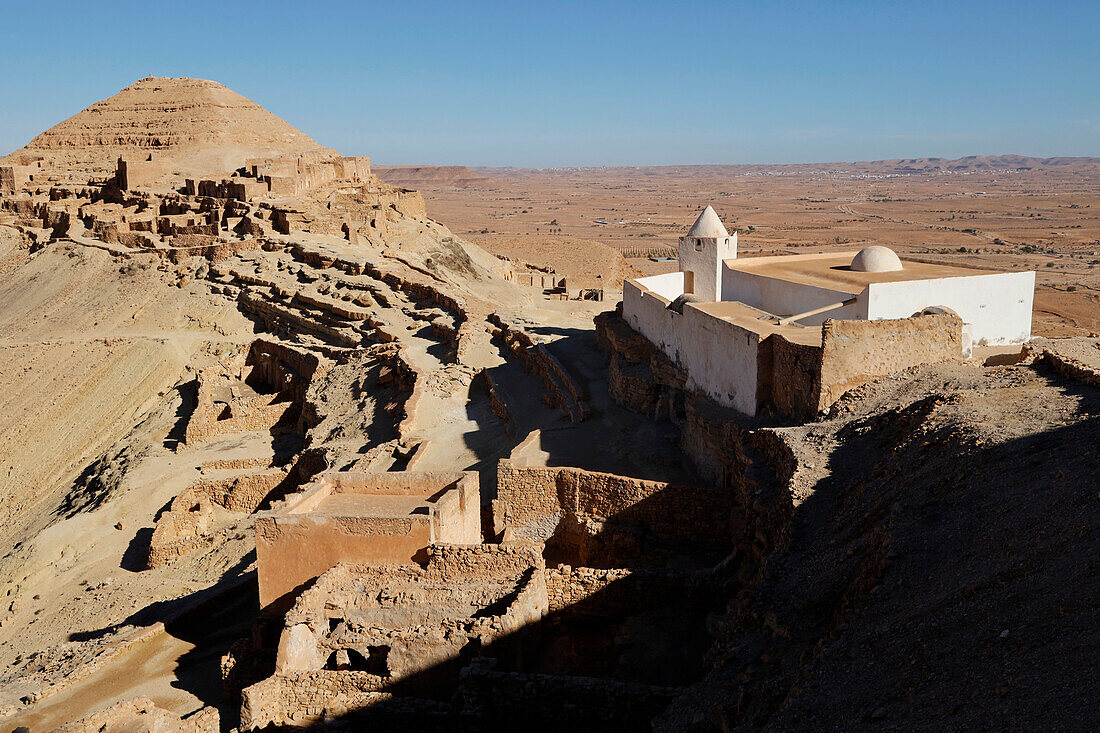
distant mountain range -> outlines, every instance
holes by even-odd
[[[598,167],[604,170],[632,171],[646,175],[679,177],[695,173],[732,174],[765,173],[769,172],[791,174],[825,172],[877,175],[901,175],[975,172],[1005,170],[1031,170],[1082,173],[1100,173],[1100,157],[1059,157],[1045,158],[1017,155],[969,156],[956,159],[933,157],[849,162],[778,164],[682,165],[652,166],[622,166]],[[507,177],[537,171],[580,171],[586,168],[533,169],[474,167],[472,171],[492,177]]]

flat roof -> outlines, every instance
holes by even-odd
[[[415,514],[428,515],[430,502],[421,497],[405,496],[353,494],[335,493],[324,497],[309,513],[315,515],[344,516],[390,518],[405,517]]]
[[[802,326],[795,324],[781,325],[775,322],[775,316],[737,301],[720,301],[704,303],[685,303],[685,308],[695,308],[709,315],[727,321],[758,335],[763,339],[773,334],[779,334],[791,342],[809,346],[821,346],[822,340],[821,326]]]
[[[730,269],[773,279],[825,288],[858,295],[871,283],[896,282],[998,274],[1002,272],[903,260],[903,270],[884,272],[863,272],[850,269],[850,264],[858,251],[739,258],[724,260],[725,266]]]

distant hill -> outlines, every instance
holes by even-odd
[[[109,98],[93,104],[35,137],[23,148],[12,153],[4,160],[15,160],[22,157],[44,158],[52,167],[91,173],[113,171],[118,155],[153,154],[183,174],[214,175],[234,170],[244,159],[294,154],[337,155],[294,127],[247,98],[218,83],[202,79],[149,77],[135,82]]]
[[[520,177],[532,175],[558,174],[584,170],[625,171],[649,176],[688,177],[695,174],[724,175],[777,174],[806,174],[824,172],[859,175],[919,175],[946,173],[965,173],[1004,170],[1028,170],[1082,173],[1100,173],[1100,157],[1062,157],[1042,158],[1017,155],[969,156],[957,159],[933,157],[868,161],[783,164],[735,164],[640,166],[540,169],[474,167],[472,171],[499,178]]]
[[[396,165],[394,166],[372,166],[372,172],[387,183],[400,187],[418,190],[436,188],[458,188],[473,187],[494,182],[491,178],[483,174],[475,172],[464,166],[428,166]]]
[[[934,157],[928,158],[899,159],[839,164],[851,166],[857,169],[865,169],[869,172],[898,173],[933,173],[942,171],[959,172],[1012,169],[1045,170],[1100,171],[1100,158],[1088,157],[1064,157],[1042,158],[1017,155],[1002,155],[1000,156],[968,156],[954,160]]]

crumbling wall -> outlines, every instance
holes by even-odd
[[[489,321],[500,329],[495,334],[509,351],[522,361],[528,371],[542,377],[546,391],[543,398],[548,405],[560,409],[567,414],[572,422],[580,422],[588,416],[589,408],[582,395],[582,390],[576,381],[544,344],[536,343],[526,331],[505,322],[498,314],[494,313],[489,315]]]
[[[618,618],[647,609],[664,602],[674,602],[685,607],[701,604],[701,599],[714,595],[714,580],[709,571],[700,573],[654,568],[595,568],[561,565],[545,570],[549,613],[569,616],[581,614]]]
[[[237,354],[213,369],[200,373],[197,378],[197,403],[185,430],[185,442],[193,444],[221,435],[237,432],[270,429],[280,424],[304,433],[305,427],[301,421],[301,409],[308,386],[318,368],[329,368],[314,353],[285,344],[259,339],[252,342],[246,354]],[[244,396],[242,391],[234,388],[244,381],[262,393]]]
[[[220,729],[220,717],[216,708],[206,707],[184,719],[169,711],[159,707],[149,697],[140,697],[114,705],[73,722],[66,723],[55,729],[55,733],[102,733],[106,731],[172,731],[176,733],[218,733]]]
[[[565,556],[580,564],[601,564],[642,561],[646,557],[654,561],[676,552],[675,548],[688,545],[719,550],[728,547],[731,498],[729,491],[637,479],[571,468],[524,467],[502,460],[498,465],[497,498],[493,503],[495,531],[504,533],[505,541],[547,542],[547,555]]]
[[[798,417],[811,417],[817,413],[821,395],[822,347],[793,343],[777,334],[769,337],[765,343],[771,358],[768,382],[761,385],[761,403],[770,402],[774,409],[782,414]]]
[[[146,567],[155,568],[196,550],[213,546],[234,530],[234,519],[225,513],[251,514],[270,498],[276,498],[296,484],[287,470],[275,469],[244,475],[197,482],[180,493],[172,502],[170,509],[158,518],[149,546]],[[217,511],[218,506],[226,512]]]
[[[379,694],[385,684],[385,679],[377,675],[359,671],[333,671],[323,670],[274,675],[242,690],[241,730],[263,730],[270,725],[286,725],[303,726],[324,721],[326,717],[335,717],[390,696]]]
[[[1023,354],[1025,360],[1044,364],[1051,367],[1060,375],[1086,385],[1100,387],[1100,368],[1094,363],[1090,363],[1076,357],[1082,355],[1079,350],[1075,356],[1073,350],[1069,349],[1069,353],[1063,353],[1062,349],[1068,345],[1073,344],[1074,340],[1066,339],[1051,342],[1044,339],[1038,339],[1026,347]],[[1093,350],[1093,346],[1089,344],[1086,353]]]
[[[816,411],[827,408],[849,389],[914,366],[963,359],[963,323],[956,315],[938,314],[898,319],[869,321],[855,320],[827,320],[823,326],[821,389]]]
[[[311,721],[345,703],[343,711],[370,704],[372,699],[361,694],[386,690],[448,699],[454,691],[462,665],[480,650],[492,648],[516,656],[525,635],[518,633],[542,619],[547,609],[544,568],[538,546],[467,545],[433,546],[427,566],[336,565],[302,593],[284,619],[273,677],[243,690],[245,727]]]

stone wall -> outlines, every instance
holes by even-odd
[[[256,473],[198,482],[189,487],[173,501],[173,511],[178,501],[181,509],[189,502],[208,500],[230,511],[245,513],[253,513],[269,498],[282,498],[278,496],[272,496],[272,491],[288,481],[289,473],[281,468]]]
[[[767,347],[763,351],[770,360],[766,383],[761,383],[759,392],[762,404],[769,402],[776,411],[785,415],[810,418],[816,415],[820,402],[821,386],[822,351],[820,347],[793,343],[778,335],[774,335],[765,342]]]
[[[961,359],[963,355],[962,320],[948,313],[890,320],[861,321],[829,320],[822,327],[823,337],[820,394],[816,410],[826,409],[849,389],[914,366]]]
[[[543,398],[546,403],[561,410],[574,422],[579,422],[587,418],[589,409],[579,384],[550,351],[545,344],[535,342],[526,331],[505,321],[499,314],[495,313],[489,315],[489,321],[498,328],[494,335],[501,340],[507,349],[524,363],[527,371],[541,376],[546,390]]]
[[[370,673],[357,671],[329,671],[325,670],[274,675],[242,690],[241,730],[263,730],[270,725],[285,725],[304,726],[342,715],[348,711],[362,707],[377,699],[385,683],[384,678]]]
[[[537,546],[464,545],[433,545],[427,566],[407,565],[387,566],[340,564],[325,573],[301,595],[284,618],[273,676],[242,691],[244,727],[311,722],[370,705],[377,699],[363,694],[382,691],[449,699],[458,683],[459,670],[473,655],[491,650],[516,658],[525,638],[524,629],[535,626],[548,610],[543,562]]]
[[[116,704],[73,722],[67,723],[54,729],[55,733],[102,733],[106,731],[172,731],[176,733],[218,733],[220,729],[220,717],[216,708],[206,707],[184,719],[169,711],[159,707],[149,697],[142,697]]]
[[[545,570],[549,612],[561,615],[596,615],[617,618],[667,603],[689,606],[714,594],[713,579],[709,572],[695,573],[661,569],[639,568],[632,569],[616,568],[605,569],[561,565]]]
[[[497,466],[497,499],[493,501],[494,530],[507,541],[546,542],[548,556],[565,557],[576,563],[601,565],[622,562],[666,561],[678,546],[689,545],[720,551],[728,546],[731,496],[726,490],[672,484],[562,467],[524,467],[503,459]],[[640,533],[651,538],[642,543]]]
[[[197,404],[189,419],[185,434],[185,443],[194,444],[218,436],[236,432],[269,429],[281,423],[298,420],[298,429],[304,433],[304,426],[300,424],[301,406],[310,381],[321,364],[317,356],[307,351],[281,343],[258,339],[251,344],[247,353],[235,355],[212,369],[200,373],[197,378]],[[237,397],[233,391],[233,384],[247,382],[265,390],[264,394]]]
[[[158,518],[150,543],[146,566],[150,568],[160,567],[183,555],[214,544],[231,531],[237,518],[227,517],[226,512],[242,515],[252,514],[268,499],[278,498],[298,484],[286,470],[275,469],[243,475],[197,482],[183,491],[172,501],[170,509]],[[227,511],[218,512],[214,505]]]

